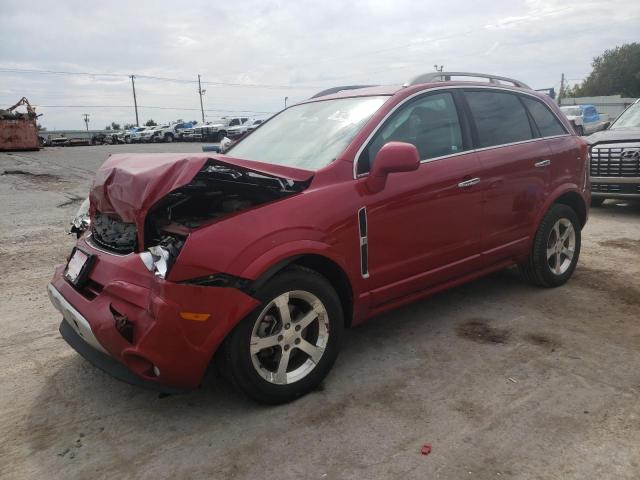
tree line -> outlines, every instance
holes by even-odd
[[[562,97],[573,97],[618,95],[634,98],[640,97],[640,43],[634,42],[606,50],[600,55],[594,58],[592,64],[592,71],[584,81],[571,87],[566,87],[562,93]]]

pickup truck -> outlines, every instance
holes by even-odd
[[[193,124],[190,122],[178,122],[172,124],[160,126],[155,129],[153,137],[153,141],[160,142],[172,142],[177,140],[181,140],[184,130],[193,128]]]
[[[228,128],[227,137],[231,139],[239,139],[244,135],[256,129],[264,120],[260,119],[256,119],[252,120],[249,120],[240,125],[235,126]]]
[[[560,109],[568,118],[577,134],[581,136],[585,135],[589,135],[598,131],[606,129],[610,123],[609,115],[599,113],[594,105],[572,105],[570,106],[562,106]]]
[[[640,99],[628,107],[606,130],[598,132],[586,138],[590,146],[590,174],[592,198],[591,202],[592,206],[599,206],[607,199],[640,199]]]
[[[206,124],[197,126],[191,129],[185,129],[183,132],[183,139],[186,141],[210,141],[217,142],[226,136],[229,128],[241,125],[248,121],[248,117],[223,117]]]

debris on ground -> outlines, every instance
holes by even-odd
[[[426,443],[422,446],[421,450],[421,454],[424,455],[428,455],[431,453],[432,449],[432,448],[431,444],[427,443]]]

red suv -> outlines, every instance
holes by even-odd
[[[337,357],[344,328],[357,325],[377,314],[509,266],[518,265],[528,281],[547,288],[562,285],[572,274],[579,257],[581,233],[589,212],[588,148],[550,99],[515,80],[488,75],[440,72],[424,75],[401,87],[337,87],[280,112],[222,155],[168,154],[112,155],[98,171],[90,192],[89,227],[82,233],[65,266],[58,267],[48,288],[51,300],[64,316],[60,329],[67,342],[91,362],[122,379],[168,391],[192,389],[200,384],[210,364],[218,366],[237,388],[260,402],[287,402],[315,388],[327,374]],[[481,77],[482,81],[459,81],[462,76]]]

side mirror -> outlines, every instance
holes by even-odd
[[[420,163],[419,154],[416,147],[412,144],[403,142],[388,142],[380,149],[375,158],[373,166],[365,183],[368,190],[372,193],[376,193],[384,189],[386,182],[387,175],[396,172],[404,172],[418,170]]]

